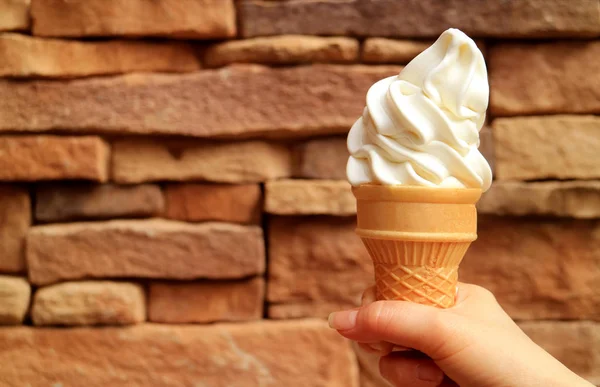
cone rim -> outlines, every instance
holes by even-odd
[[[477,238],[477,233],[468,233],[436,232],[409,232],[397,231],[379,230],[356,228],[355,232],[359,237],[363,238],[387,240],[410,241],[421,242],[474,242]]]

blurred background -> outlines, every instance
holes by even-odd
[[[600,90],[600,13],[598,0],[25,0],[0,0],[0,219],[0,325],[0,386],[384,386],[377,374],[377,360],[353,350],[324,321],[329,312],[357,304],[363,289],[373,283],[371,262],[354,229],[356,204],[345,180],[345,133],[363,110],[367,88],[377,80],[395,74],[448,27],[458,27],[477,40],[487,60],[492,96],[481,147],[495,171],[495,183],[479,204],[479,238],[470,249],[460,271],[461,280],[488,287],[529,336],[579,374],[600,386],[600,179]]]

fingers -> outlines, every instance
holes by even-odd
[[[361,305],[363,306],[367,305],[376,301],[376,290],[375,286],[371,286],[365,290],[362,296]]]
[[[447,328],[441,315],[441,310],[428,306],[402,301],[377,301],[357,309],[333,313],[330,315],[329,322],[330,326],[349,339],[365,343],[374,343],[380,341],[390,342],[396,345],[416,349],[426,353],[439,346],[448,336]]]
[[[441,386],[448,387],[457,385],[448,380],[441,369],[430,359],[418,353],[396,353],[380,358],[379,367],[381,375],[393,385],[398,386],[429,387],[439,387]]]

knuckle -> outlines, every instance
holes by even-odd
[[[365,329],[372,332],[379,332],[388,324],[387,320],[388,320],[384,301],[375,301],[366,307],[362,309],[362,322]]]
[[[485,288],[480,286],[476,286],[476,287],[478,294],[482,300],[489,302],[497,303],[497,301],[495,295],[489,290]]]

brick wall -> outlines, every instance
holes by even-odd
[[[345,133],[362,110],[366,91],[374,81],[397,72],[448,26],[459,27],[476,39],[486,54],[491,85],[489,125],[482,133],[484,155],[494,163],[496,182],[480,203],[479,239],[470,249],[461,269],[461,279],[490,288],[506,309],[532,338],[579,374],[600,385],[600,75],[600,15],[597,0],[448,0],[153,0],[0,0],[0,219],[0,324],[0,377],[1,386],[383,386],[376,373],[376,360],[358,352],[327,328],[322,318],[332,310],[353,305],[372,280],[371,262],[354,231],[355,202],[344,179]]]

